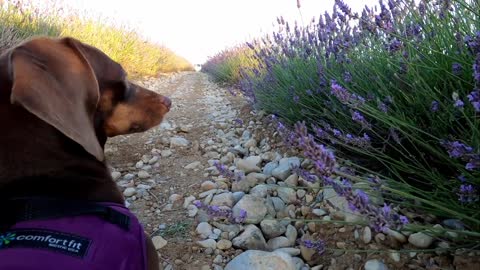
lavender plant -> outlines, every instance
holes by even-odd
[[[353,12],[343,1],[337,0],[332,12],[327,12],[304,27],[278,18],[278,31],[245,44],[254,52],[255,67],[245,66],[239,71],[240,81],[234,82],[255,106],[277,116],[284,123],[278,128],[283,131],[287,143],[296,143],[308,158],[317,161],[315,168],[317,177],[333,185],[336,177],[352,180],[366,180],[371,173],[383,180],[382,190],[388,193],[388,199],[407,208],[415,205],[416,211],[423,211],[441,218],[456,218],[465,223],[478,240],[480,231],[480,121],[480,2],[472,0],[432,1],[393,0],[380,2],[376,8],[366,7],[359,13]],[[346,162],[358,170],[355,176],[343,175],[333,164]],[[371,217],[371,221],[390,210],[380,206]],[[349,195],[352,201],[365,202],[361,195]],[[406,220],[396,215],[393,227]],[[335,156],[328,150],[327,145],[335,149]],[[302,121],[306,123],[300,126],[294,124]],[[299,133],[305,138],[297,141]]]

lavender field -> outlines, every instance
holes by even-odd
[[[208,73],[214,81],[229,84],[235,93],[244,96],[256,109],[268,112],[287,146],[300,150],[313,165],[311,170],[294,168],[303,179],[332,187],[347,200],[351,209],[366,217],[372,228],[378,232],[393,230],[416,232],[420,231],[446,243],[447,250],[480,248],[480,4],[477,0],[429,1],[394,0],[382,1],[375,7],[367,7],[360,13],[354,13],[342,0],[337,0],[332,12],[326,13],[304,26],[277,18],[278,30],[273,33],[223,51],[212,57],[202,67],[202,71]],[[323,239],[302,244],[323,252],[327,249],[322,243]],[[378,203],[379,193],[384,200]]]

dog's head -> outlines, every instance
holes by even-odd
[[[9,92],[11,104],[21,106],[29,112],[50,125],[72,140],[76,142],[100,161],[104,160],[103,146],[107,137],[144,131],[159,124],[170,108],[171,102],[169,98],[143,88],[127,80],[125,71],[121,66],[99,50],[72,38],[53,39],[49,38],[36,38],[19,45],[0,56],[0,64],[4,67],[0,75],[0,79],[7,80],[11,86]]]

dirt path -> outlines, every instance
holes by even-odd
[[[165,121],[158,127],[143,133],[117,137],[108,141],[106,148],[107,157],[114,173],[121,188],[131,188],[125,194],[132,209],[146,226],[147,231],[153,235],[160,235],[169,242],[158,252],[167,269],[210,269],[213,254],[201,253],[194,244],[195,239],[194,234],[195,226],[193,218],[187,217],[187,211],[183,206],[183,198],[199,193],[201,183],[209,179],[204,169],[208,164],[208,160],[215,157],[212,151],[205,157],[205,149],[215,137],[215,125],[225,125],[226,120],[236,116],[236,109],[231,106],[232,97],[227,95],[225,90],[208,81],[207,76],[201,73],[181,73],[171,77],[143,82],[146,87],[168,96],[173,100],[173,106]],[[187,147],[171,145],[171,138],[180,137],[189,142]],[[189,163],[192,169],[184,169]],[[135,193],[132,197],[130,193]]]

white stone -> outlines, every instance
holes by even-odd
[[[370,260],[365,263],[365,270],[388,270],[388,267],[382,262],[378,260],[374,259],[372,260]]]
[[[212,239],[208,239],[201,241],[197,241],[197,244],[201,246],[201,247],[208,248],[216,249],[216,241]]]
[[[238,217],[242,210],[246,211],[246,218],[245,223],[256,224],[260,223],[264,218],[267,213],[267,208],[265,204],[265,199],[247,194],[247,195],[243,196],[238,203],[236,203],[232,210],[233,210],[233,216]]]
[[[129,187],[125,189],[123,193],[124,196],[126,197],[130,197],[136,194],[136,192],[137,192],[135,188],[131,187]]]
[[[410,243],[416,247],[421,248],[428,248],[432,243],[434,239],[430,236],[422,232],[416,232],[418,233],[414,233],[409,236],[408,241]]]
[[[256,250],[249,250],[242,253],[231,261],[226,265],[225,270],[243,270],[247,269],[264,270],[296,270],[295,264],[291,256],[284,252],[268,252]]]
[[[182,137],[173,137],[171,138],[170,139],[170,147],[186,147],[191,143],[188,140]]]
[[[226,239],[222,239],[217,242],[217,248],[221,250],[227,250],[231,248],[232,246],[232,242]]]
[[[160,236],[154,236],[152,239],[152,241],[154,245],[156,250],[158,250],[164,247],[168,244],[167,240]]]
[[[193,170],[199,168],[201,166],[201,162],[200,161],[197,161],[193,162],[185,166],[184,168],[189,170]]]
[[[207,238],[213,233],[212,231],[212,227],[209,223],[205,222],[202,222],[198,224],[196,228],[196,232],[202,239],[206,239]]]
[[[147,172],[143,170],[138,172],[138,177],[142,179],[146,179],[151,177],[151,175]]]
[[[118,180],[121,176],[121,173],[117,171],[115,171],[111,173],[111,176],[114,181]]]
[[[372,239],[372,233],[370,227],[366,226],[363,231],[362,236],[362,241],[366,244],[370,243]]]

